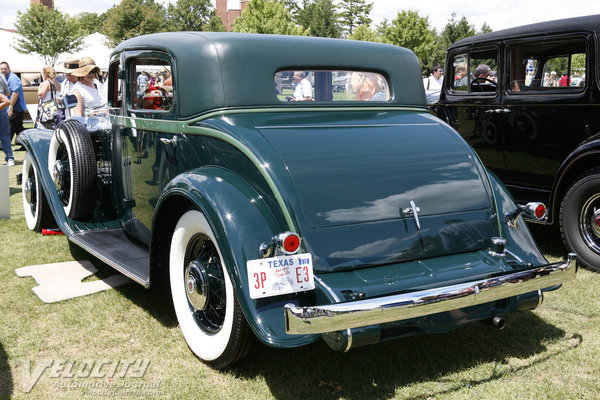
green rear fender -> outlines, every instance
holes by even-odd
[[[501,230],[501,234],[507,241],[507,250],[515,254],[519,255],[523,262],[530,263],[535,266],[547,264],[548,262],[539,249],[523,217],[520,217],[514,229],[509,228],[506,219],[506,214],[515,210],[518,206],[503,183],[491,171],[487,171],[497,204],[497,209],[500,214],[499,219]]]
[[[285,223],[280,210],[271,210],[255,189],[239,176],[226,169],[217,167],[203,167],[182,174],[174,178],[165,189],[158,203],[153,223],[153,233],[151,255],[152,272],[151,281],[165,274],[159,274],[157,270],[168,268],[168,245],[166,238],[170,236],[181,215],[190,208],[196,208],[204,214],[212,228],[220,249],[240,305],[249,324],[259,339],[266,344],[276,347],[292,347],[311,343],[319,339],[319,335],[286,335],[285,330],[283,306],[288,303],[302,303],[305,295],[289,295],[257,300],[250,299],[249,293],[246,262],[260,257],[259,250],[261,243],[269,241],[273,236],[287,230]]]

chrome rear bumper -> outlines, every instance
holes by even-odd
[[[577,271],[576,254],[570,253],[566,261],[517,272],[493,278],[426,290],[378,298],[319,306],[299,307],[292,304],[285,305],[286,333],[291,334],[318,334],[414,318],[490,302],[550,287],[574,279]]]

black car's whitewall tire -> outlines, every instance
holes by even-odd
[[[169,273],[172,297],[175,310],[183,335],[190,349],[201,359],[214,368],[221,369],[234,364],[246,356],[252,344],[253,335],[237,302],[232,285],[217,242],[210,226],[203,214],[196,210],[190,210],[183,214],[177,224],[172,237],[170,248]]]
[[[27,225],[30,230],[40,232],[44,229],[54,225],[54,220],[40,182],[39,172],[29,152],[27,152],[23,161],[22,190],[23,207]]]
[[[588,171],[579,176],[570,187],[563,199],[560,210],[560,227],[562,236],[566,246],[578,255],[578,261],[593,270],[600,272],[600,169],[596,168]]]
[[[48,160],[48,167],[67,216],[72,219],[84,219],[91,214],[95,206],[96,178],[96,161],[91,137],[84,126],[75,120],[67,120],[53,132],[49,147]]]

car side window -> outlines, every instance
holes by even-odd
[[[473,94],[492,95],[496,93],[498,89],[498,52],[496,48],[480,49],[469,52],[461,52],[453,55],[451,59],[452,65],[452,80],[449,86],[449,92],[456,94]]]
[[[107,88],[108,90],[108,101],[111,108],[120,108],[122,103],[122,93],[121,82],[118,77],[120,67],[120,63],[118,59],[117,59],[110,63],[108,72],[109,78],[106,84],[111,86]]]
[[[131,90],[132,108],[154,111],[170,110],[173,102],[173,85],[172,70],[169,64],[166,60],[158,59],[142,58],[134,60],[130,65],[131,77]]]
[[[586,41],[584,37],[573,37],[560,40],[533,40],[512,45],[508,48],[510,64],[510,84],[509,91],[517,94],[538,93],[548,91],[568,92],[580,90],[585,86],[586,66]]]

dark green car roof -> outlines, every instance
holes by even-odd
[[[392,100],[384,103],[362,102],[352,104],[358,106],[391,105],[427,107],[418,59],[412,51],[397,46],[347,40],[292,36],[203,32],[167,32],[136,37],[118,45],[113,52],[144,50],[168,52],[174,60],[173,75],[180,117],[190,116],[210,110],[228,107],[267,106],[298,106],[298,103],[287,104],[277,100],[273,78],[278,71],[289,70],[353,70],[378,72],[389,79]],[[319,103],[311,102],[301,106],[315,106]]]

